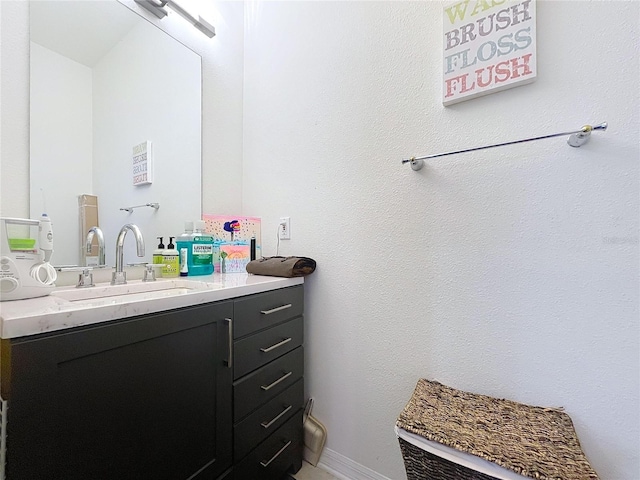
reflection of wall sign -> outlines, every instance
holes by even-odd
[[[132,173],[134,186],[140,185],[151,184],[153,181],[152,158],[152,145],[150,141],[147,141],[133,147],[133,157],[132,155],[133,168]]]
[[[536,76],[536,7],[535,0],[455,0],[446,4],[443,13],[443,105],[449,105],[480,96],[532,82]]]

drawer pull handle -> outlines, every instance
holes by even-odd
[[[282,341],[267,348],[260,348],[260,352],[267,353],[279,347],[284,345],[292,340],[292,338],[290,337]]]
[[[232,368],[233,346],[233,330],[232,319],[226,318],[225,319],[225,320],[228,324],[228,350],[229,356],[227,361],[226,359],[226,363],[228,368]]]
[[[288,304],[278,307],[268,310],[261,310],[260,313],[266,315],[267,315],[281,311],[292,307],[292,304]]]
[[[278,379],[269,385],[267,386],[262,385],[260,388],[265,391],[269,390],[287,378],[292,375],[293,372],[288,372]]]
[[[270,421],[268,422],[262,422],[261,425],[263,428],[267,429],[273,424],[277,421],[290,410],[291,410],[292,406],[292,405],[287,406],[283,411]]]
[[[266,467],[280,455],[286,449],[291,445],[292,441],[288,441],[271,459],[266,462],[260,462],[261,467]]]

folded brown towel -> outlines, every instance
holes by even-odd
[[[315,271],[316,263],[312,258],[292,256],[290,257],[275,256],[273,257],[263,257],[249,262],[245,268],[248,273],[259,275],[286,277],[297,277],[309,275]]]

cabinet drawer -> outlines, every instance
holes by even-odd
[[[234,403],[234,418],[237,422],[255,409],[269,401],[294,383],[303,375],[304,352],[301,346],[235,382],[233,387]]]
[[[303,344],[303,317],[298,317],[295,319],[273,327],[242,339],[235,342],[233,355],[234,357],[234,379],[237,379],[246,374],[298,347]]]
[[[234,338],[238,338],[303,314],[303,286],[300,285],[254,295],[239,299],[234,302],[234,317],[238,320],[234,328]]]
[[[291,467],[296,471],[300,468],[302,455],[302,410],[299,410],[294,416],[248,455],[244,460],[234,468],[234,480],[272,480],[281,478]]]
[[[257,445],[275,431],[304,406],[304,383],[302,378],[242,421],[234,427],[234,458],[236,462],[245,456]]]

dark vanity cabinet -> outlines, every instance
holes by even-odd
[[[302,435],[302,411],[304,400],[303,367],[304,362],[303,345],[303,287],[297,286],[241,298],[235,301],[234,310],[237,319],[234,325],[233,366],[234,480],[263,480],[278,479],[286,471],[296,472],[301,467],[303,442]]]
[[[4,388],[6,374],[10,374],[7,392],[1,396],[8,400],[7,419],[7,480],[54,479],[67,480],[132,479],[214,479],[231,465],[231,428],[228,419],[231,408],[231,369],[226,365],[229,355],[228,339],[229,319],[233,319],[233,302],[227,301],[60,332],[56,334],[19,338],[2,347],[10,360],[2,372]]]
[[[239,298],[38,335],[0,341],[0,394],[6,402],[6,480],[139,480],[143,479],[166,480],[239,480],[280,479],[285,472],[300,469],[302,454],[303,359],[302,348],[302,285]]]

